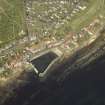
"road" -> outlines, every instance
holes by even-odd
[[[63,81],[67,75],[69,75],[76,70],[84,68],[86,66],[92,62],[96,59],[97,59],[101,56],[104,55],[105,51],[105,36],[104,32],[102,33],[101,33],[97,39],[92,43],[88,46],[84,47],[86,48],[81,49],[75,53],[63,64],[62,64],[60,68],[58,69],[58,68],[56,69],[61,70],[59,69],[62,68],[64,68],[64,72],[62,73],[60,70],[61,73],[61,75],[59,77],[59,79],[57,75],[57,78],[56,75],[54,74],[59,74],[59,72],[60,71],[55,70],[56,71],[58,71],[53,74],[55,75],[54,78],[58,79],[57,82],[58,81]]]

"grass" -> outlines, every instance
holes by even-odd
[[[93,20],[94,20],[96,16],[98,16],[101,11],[104,11],[103,6],[105,6],[103,3],[102,5],[102,1],[96,0],[95,1],[93,0],[94,1],[90,0],[90,6],[88,7],[86,11],[81,12],[79,15],[78,13],[76,17],[78,18],[71,21],[73,22],[70,23],[72,28],[74,31],[78,31],[82,28],[87,25]]]
[[[24,13],[24,9],[23,0],[0,0],[0,45],[1,45],[10,41],[19,37],[20,37],[19,34],[19,32],[22,32],[20,31],[25,29],[24,24],[24,15],[25,17]]]

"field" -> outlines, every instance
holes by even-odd
[[[101,13],[103,16],[105,5],[105,0],[100,0],[102,1],[96,0],[90,0],[90,4],[88,8],[84,11],[80,13],[75,16],[76,18],[77,19],[74,18],[71,22],[72,29],[74,29],[76,31],[80,30],[81,28],[87,25],[93,20],[95,19],[95,17],[99,16]]]
[[[20,32],[25,29],[24,24],[24,9],[23,0],[0,0],[0,45],[1,45],[10,41],[19,37],[21,35],[18,33],[22,33]]]

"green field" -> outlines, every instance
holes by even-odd
[[[100,14],[104,15],[102,14],[105,13],[104,11],[105,7],[105,0],[90,0],[90,4],[88,8],[84,11],[76,15],[74,19],[72,19],[72,21],[70,23],[71,26],[74,31],[78,31],[82,28],[87,25],[93,20],[96,19],[94,18],[100,15]]]
[[[0,0],[0,45],[1,45],[10,41],[16,38],[18,38],[20,32],[25,29],[24,24],[24,9],[23,0]]]

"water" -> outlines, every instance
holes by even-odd
[[[73,72],[67,77],[65,79],[61,84],[57,83],[54,81],[47,80],[47,83],[41,83],[35,78],[31,78],[35,76],[33,74],[32,72],[30,76],[28,73],[28,80],[32,81],[31,82],[18,90],[17,92],[17,96],[15,99],[14,97],[5,104],[8,105],[104,105],[105,103],[104,104],[105,94],[104,96],[105,90],[105,79],[104,81],[105,73],[105,56],[103,56],[98,59],[82,69],[75,72]]]
[[[52,52],[49,52],[31,61],[34,66],[36,67],[39,72],[44,72],[45,69],[46,71],[46,69],[53,60],[57,58],[57,55],[56,54]]]

